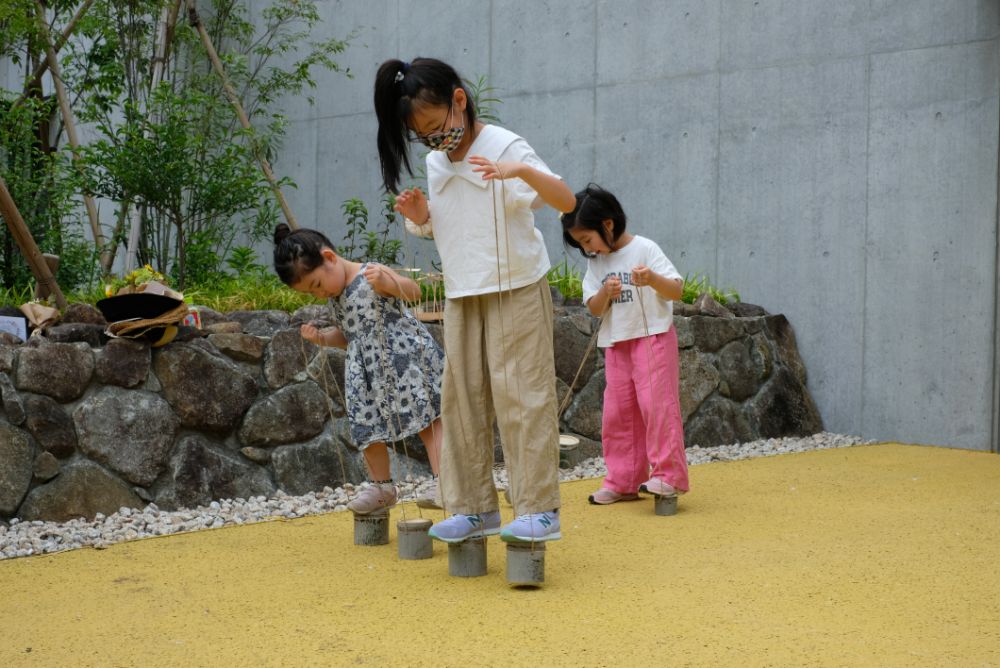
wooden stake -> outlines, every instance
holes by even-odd
[[[196,29],[215,70],[221,81],[225,92],[236,112],[240,122],[244,129],[252,131],[252,127],[236,92],[229,81],[222,64],[207,31],[201,22],[195,6],[195,0],[187,0],[189,19],[190,25]],[[254,153],[281,207],[288,224],[293,230],[300,228],[288,205],[274,176],[269,161],[254,148]]]
[[[62,81],[60,66],[50,37],[45,19],[45,10],[40,0],[36,0],[37,15],[41,30],[46,46],[46,55],[50,72],[54,83],[69,142],[72,150],[74,164],[82,172],[82,168],[80,164],[79,145],[75,122],[69,102],[69,98]],[[95,243],[101,252],[101,264],[105,264],[105,256],[108,252],[103,234],[100,228],[96,206],[93,199],[88,193],[84,191],[83,196]]]
[[[38,284],[55,297],[57,306],[64,310],[67,306],[66,300],[17,208],[15,203],[8,190],[5,181],[0,176],[0,212],[27,262]]]
[[[24,87],[24,92],[11,104],[11,109],[15,108],[27,98],[28,92],[40,86],[42,77],[48,66],[48,59],[45,58],[38,64],[30,77]],[[56,53],[62,48],[75,29],[76,25],[95,0],[85,0],[60,35],[53,48]]]

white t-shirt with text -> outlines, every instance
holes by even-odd
[[[608,275],[614,275],[620,278],[622,285],[621,295],[613,302],[609,313],[605,315],[598,337],[598,347],[609,347],[618,342],[666,332],[672,326],[672,300],[662,298],[651,286],[636,286],[631,284],[631,272],[634,267],[642,265],[669,279],[678,279],[682,278],[674,266],[654,241],[635,234],[631,241],[622,248],[606,255],[599,255],[589,260],[587,271],[583,280],[583,300],[585,304],[599,291]]]

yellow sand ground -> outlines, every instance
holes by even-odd
[[[859,666],[1000,666],[1000,456],[941,448],[883,444],[692,467],[693,492],[682,499],[678,516],[655,517],[650,500],[598,508],[585,504],[595,480],[563,484],[563,540],[549,545],[544,588],[518,591],[506,586],[503,543],[490,538],[488,576],[466,580],[447,576],[447,547],[437,543],[432,560],[399,561],[394,527],[388,547],[354,547],[350,513],[264,523],[0,562],[0,666]]]

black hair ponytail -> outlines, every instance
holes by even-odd
[[[580,228],[597,232],[609,248],[614,248],[614,244],[625,231],[627,219],[624,211],[616,197],[608,191],[593,183],[589,183],[586,188],[576,193],[576,204],[573,210],[560,216],[563,233],[564,244],[577,249],[587,258],[591,257],[570,234],[571,229]],[[613,222],[610,237],[603,223],[606,219]]]
[[[464,88],[468,100],[466,108],[467,127],[473,128],[476,118],[476,110],[470,92],[463,84],[457,72],[448,64],[434,58],[416,58],[410,64],[396,58],[383,62],[376,73],[374,89],[374,105],[378,122],[377,143],[384,186],[387,192],[396,193],[403,169],[412,176],[408,152],[409,129],[408,124],[414,104],[439,105],[447,106],[451,104],[453,93],[458,88]]]
[[[334,246],[325,235],[318,231],[304,228],[292,231],[287,224],[282,223],[275,228],[273,236],[274,244],[274,268],[281,281],[290,286],[300,281],[302,277],[315,269],[323,263],[322,249],[327,248],[333,250]]]

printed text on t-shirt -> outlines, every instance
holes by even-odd
[[[622,286],[622,290],[618,297],[611,301],[612,304],[621,303],[629,303],[633,302],[633,290],[624,287],[631,284],[631,272],[611,272],[605,277],[604,282],[606,283],[608,279],[613,276],[619,278]]]

